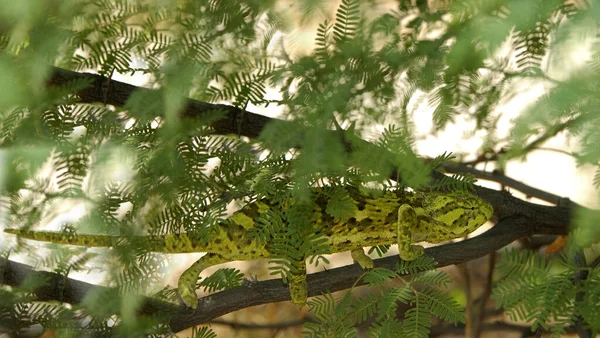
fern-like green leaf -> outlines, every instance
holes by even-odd
[[[358,324],[362,323],[368,319],[368,318],[373,316],[377,308],[378,298],[375,294],[367,294],[366,296],[354,299],[352,303],[350,304],[349,315],[352,316],[354,322]]]
[[[210,328],[206,327],[197,328],[199,327],[193,327],[192,329],[192,333],[191,338],[217,338],[217,334]]]
[[[407,286],[403,287],[394,287],[386,290],[382,296],[379,300],[377,306],[377,320],[380,321],[386,318],[395,317],[395,315],[398,303],[399,302],[406,304],[413,300],[415,296],[412,289]]]
[[[430,270],[414,275],[411,281],[414,284],[421,284],[446,289],[452,282],[449,275],[442,271],[434,270]]]
[[[416,259],[412,261],[407,261],[401,260],[398,265],[398,269],[397,270],[398,274],[403,275],[415,274],[419,272],[431,270],[435,269],[437,264],[433,258],[428,256],[421,256]]]
[[[365,282],[372,286],[381,286],[385,283],[389,282],[393,278],[397,277],[397,274],[393,271],[383,268],[373,268],[365,274],[363,278]]]
[[[405,337],[409,337],[424,338],[429,336],[430,328],[431,324],[430,322],[431,318],[430,314],[422,309],[418,308],[412,308],[405,312],[404,317],[402,324],[402,332],[400,336]]]
[[[336,20],[333,28],[334,34],[334,38],[338,44],[339,43],[347,40],[353,38],[356,33],[360,19],[359,4],[359,0],[342,0],[342,2],[336,13]]]
[[[418,293],[418,297],[425,303],[424,307],[433,315],[441,319],[451,322],[455,324],[459,322],[464,323],[466,319],[464,309],[453,299],[451,295],[444,291],[434,288],[426,288]]]
[[[240,270],[233,268],[223,268],[218,270],[212,274],[208,277],[204,279],[199,283],[199,287],[203,287],[205,291],[212,292],[216,291],[223,290],[235,287],[240,286],[244,277]]]
[[[327,190],[328,200],[326,207],[326,213],[332,216],[337,221],[344,223],[350,218],[355,216],[357,210],[356,203],[349,195],[347,190],[342,187],[338,187]]]
[[[391,245],[377,245],[379,246],[375,246],[371,247],[368,251],[368,254],[370,254],[374,252],[376,252],[379,257],[381,257],[386,253],[388,252],[391,247]]]

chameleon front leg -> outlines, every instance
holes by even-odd
[[[397,233],[397,241],[400,258],[406,261],[410,261],[416,259],[424,254],[424,250],[423,246],[417,245],[412,245],[412,233],[418,226],[418,218],[413,208],[407,204],[403,204],[398,210]]]
[[[181,298],[185,305],[194,309],[197,309],[198,305],[198,298],[196,294],[196,284],[199,274],[205,269],[211,266],[229,262],[230,260],[216,253],[209,253],[199,259],[183,272],[178,281],[178,290]]]
[[[371,269],[374,267],[374,263],[372,259],[365,254],[363,249],[362,248],[358,249],[351,250],[351,257],[364,269]]]

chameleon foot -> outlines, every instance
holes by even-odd
[[[370,269],[374,268],[374,263],[372,259],[365,254],[362,248],[354,250],[351,250],[351,257],[364,269]]]
[[[406,261],[410,261],[414,260],[419,257],[424,255],[424,247],[419,245],[410,245],[408,248],[399,252],[400,258]]]
[[[289,286],[291,298],[291,302],[299,309],[303,307],[306,304],[308,291],[306,279],[307,279],[306,270],[306,266],[304,260],[296,266],[296,271],[292,273],[292,275],[289,281]]]
[[[291,301],[296,307],[300,309],[306,304],[307,298],[307,290],[306,275],[301,276],[293,276],[291,280],[289,285],[291,297]]]

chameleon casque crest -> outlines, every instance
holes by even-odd
[[[387,244],[398,244],[400,258],[412,261],[423,254],[423,247],[412,243],[423,242],[438,243],[466,236],[489,220],[493,212],[492,206],[476,196],[463,191],[445,192],[424,192],[388,191],[372,198],[359,193],[356,188],[347,188],[348,192],[355,205],[354,216],[341,222],[325,212],[328,201],[327,195],[321,187],[314,190],[316,206],[313,217],[319,230],[327,239],[332,253],[350,251],[352,257],[363,268],[373,268],[374,262],[363,252],[363,247]],[[222,222],[218,230],[213,233],[208,241],[199,241],[185,234],[173,234],[158,236],[136,236],[124,238],[119,236],[70,234],[58,232],[35,231],[14,229],[4,229],[9,233],[32,240],[91,247],[114,247],[124,240],[141,243],[150,251],[166,253],[208,252],[180,275],[178,286],[180,295],[185,305],[197,309],[198,301],[195,289],[199,274],[208,267],[232,261],[274,257],[269,248],[269,241],[263,242],[249,235],[256,219],[274,207],[265,199],[247,205]],[[289,280],[292,303],[300,307],[306,304],[307,294],[305,258]]]

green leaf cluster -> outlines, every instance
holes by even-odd
[[[418,107],[431,107],[432,133],[443,132],[448,125],[459,123],[486,134],[481,152],[503,150],[500,163],[527,155],[561,132],[577,140],[581,149],[570,154],[581,164],[596,167],[594,186],[600,186],[600,119],[597,113],[600,46],[595,40],[589,44],[590,58],[579,68],[566,62],[559,53],[597,29],[598,13],[584,2],[535,0],[453,1],[434,10],[424,1],[400,1],[394,10],[372,11],[372,1],[343,0],[332,18],[318,22],[314,50],[300,56],[288,54],[286,41],[278,41],[295,27],[273,0],[188,0],[184,1],[82,0],[48,1],[4,1],[0,13],[0,205],[3,225],[14,228],[40,228],[56,225],[80,232],[127,236],[184,233],[207,242],[231,205],[267,199],[281,207],[263,216],[254,236],[261,241],[273,240],[276,253],[272,272],[283,277],[301,266],[303,257],[314,255],[318,262],[326,248],[309,211],[315,206],[310,193],[313,186],[328,186],[331,199],[324,211],[335,219],[347,219],[353,207],[341,186],[394,186],[435,189],[470,188],[474,180],[468,176],[447,177],[432,185],[429,176],[451,157],[446,153],[426,162],[416,155]],[[62,274],[89,269],[88,261],[110,271],[105,282],[121,293],[96,295],[80,307],[67,308],[34,300],[30,291],[42,281],[30,281],[15,292],[0,292],[1,316],[15,322],[12,333],[37,321],[67,337],[80,334],[133,336],[165,333],[164,321],[132,316],[139,303],[131,300],[133,291],[151,294],[165,276],[165,260],[126,238],[117,248],[90,261],[92,254],[62,249],[44,257],[19,242],[14,251],[26,253],[34,261]],[[308,326],[309,332],[351,334],[357,321],[376,316],[372,331],[384,337],[399,333],[426,336],[433,315],[455,323],[463,318],[455,304],[440,291],[449,283],[438,274],[421,272],[429,263],[417,260],[396,273],[411,273],[425,288],[391,288],[380,297],[369,296],[354,303],[344,298],[337,305],[330,296],[312,303],[322,326]],[[597,330],[598,272],[592,268],[582,287],[586,296],[574,303],[572,294],[582,290],[568,287],[564,274],[554,274],[545,261],[514,254],[510,264],[501,267],[506,275],[494,295],[513,315],[542,327],[551,319],[567,322],[577,313]],[[245,116],[237,116],[234,135],[217,135],[213,122],[229,112],[205,107],[196,117],[186,110],[186,98],[243,108],[278,105],[284,117],[269,123],[256,140],[243,137]],[[499,110],[517,81],[542,81],[549,90],[515,119],[507,137],[498,134]],[[100,95],[86,96],[89,80],[76,79],[57,87],[55,67],[82,72],[91,71],[105,76]],[[112,91],[115,78],[126,75],[145,76],[145,85],[156,90],[139,90],[126,98]],[[230,269],[204,281],[211,290],[239,283],[239,274]],[[380,286],[396,274],[376,270],[364,277],[374,286]],[[86,212],[80,217],[61,221],[62,205],[74,204]],[[399,301],[413,305],[401,322],[392,314]],[[322,1],[302,1],[303,17],[324,6]],[[551,76],[555,65],[575,67],[564,79]],[[598,239],[592,225],[582,230],[588,243]],[[271,87],[282,93],[279,99],[264,98]],[[581,223],[594,225],[595,215],[583,215]],[[197,336],[212,337],[212,330],[200,330]],[[372,136],[372,129],[382,126],[381,136]],[[383,246],[372,249],[382,255],[390,247]]]
[[[546,331],[551,331],[554,337],[559,337],[566,334],[565,328],[573,325],[579,316],[583,318],[587,327],[593,331],[597,331],[600,327],[600,323],[597,313],[597,303],[599,295],[598,280],[599,268],[579,268],[570,263],[574,260],[566,255],[561,255],[560,260],[552,261],[534,252],[517,250],[505,251],[498,265],[498,272],[502,278],[496,283],[491,296],[495,301],[497,307],[503,307],[507,315],[513,320],[525,321],[532,324],[531,330],[535,331],[539,327]],[[583,274],[588,277],[582,279]]]
[[[368,335],[374,337],[392,336],[413,337],[428,337],[433,317],[456,324],[465,322],[464,309],[447,293],[448,285],[453,282],[446,273],[435,270],[435,263],[431,258],[422,257],[412,262],[401,261],[397,271],[380,268],[375,268],[363,274],[363,279],[368,285],[377,289],[378,293],[369,293],[364,296],[352,298],[349,291],[337,301],[330,293],[309,301],[309,306],[317,322],[304,324],[303,334],[308,337],[343,336],[359,336],[355,326],[369,321]],[[392,279],[408,273],[412,274],[411,279],[393,287],[386,286]],[[400,322],[397,317],[397,311],[399,304],[410,307],[404,314],[404,318]]]

